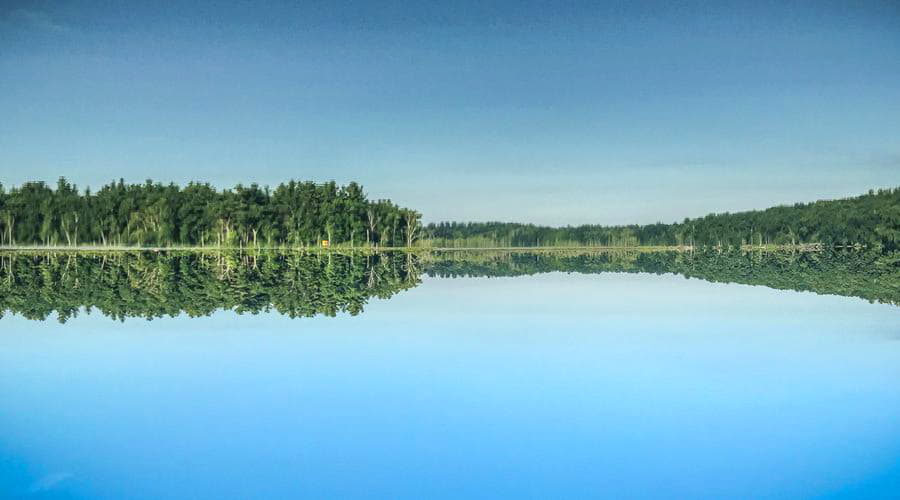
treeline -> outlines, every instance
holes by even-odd
[[[664,246],[737,247],[748,245],[792,245],[816,243],[831,246],[860,244],[889,251],[900,249],[900,188],[875,190],[859,197],[775,207],[763,210],[734,213],[711,214],[697,219],[684,219],[681,223],[616,226],[585,225],[558,228],[515,223],[487,222],[429,224],[424,231],[432,246],[437,247],[594,246],[630,246],[641,245]]]
[[[335,182],[317,183],[292,181],[278,185],[274,190],[254,184],[221,190],[204,183],[191,183],[182,188],[174,184],[165,185],[148,181],[143,184],[126,184],[123,180],[103,186],[96,192],[78,190],[76,186],[61,178],[54,189],[42,182],[31,182],[6,190],[0,183],[0,245],[14,245],[216,246],[236,247],[309,246],[326,239],[333,245],[356,246],[412,246],[419,237],[421,215],[416,211],[398,206],[388,200],[368,201],[361,186],[354,183],[339,187]]]
[[[30,182],[7,190],[0,183],[0,246],[59,245],[249,247],[310,247],[328,239],[331,245],[357,247],[411,247],[424,239],[424,246],[445,247],[615,246],[679,246],[729,248],[746,246],[820,244],[827,246],[863,245],[885,251],[900,251],[900,188],[872,191],[859,197],[777,207],[757,211],[715,214],[671,224],[612,226],[587,225],[556,228],[526,224],[493,222],[475,223],[433,223],[422,229],[420,213],[385,200],[368,201],[360,185],[289,181],[272,189],[254,184],[221,190],[204,183],[191,183],[182,188],[174,184],[165,185],[148,181],[142,184],[111,183],[94,192],[79,189],[61,177],[54,189],[41,182]]]

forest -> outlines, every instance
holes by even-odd
[[[440,222],[422,226],[420,213],[385,200],[369,201],[360,185],[288,181],[272,189],[254,184],[219,190],[206,183],[190,183],[184,187],[159,183],[127,184],[121,180],[101,187],[98,191],[80,190],[62,177],[54,189],[42,182],[30,182],[7,190],[0,183],[0,246],[214,247],[219,248],[309,248],[326,240],[335,248],[415,248],[570,247],[574,246],[619,247],[648,246],[706,248],[737,248],[749,246],[791,246],[815,244],[831,247],[854,245],[890,252],[900,250],[900,188],[874,190],[857,197],[796,204],[736,213],[716,213],[679,222],[616,226],[591,225],[554,227],[498,222]]]
[[[388,200],[368,201],[361,187],[354,182],[340,187],[334,182],[321,183],[289,181],[271,189],[254,184],[216,191],[210,184],[192,183],[183,188],[173,184],[164,185],[147,180],[144,184],[126,184],[123,180],[103,186],[95,192],[79,189],[62,177],[54,189],[42,182],[31,182],[6,190],[0,183],[0,246],[77,246],[81,245],[128,246],[272,247],[277,246],[303,247],[318,245],[324,239],[336,246],[410,247],[418,240],[421,224],[421,213],[400,207]]]
[[[859,245],[890,251],[900,249],[900,188],[873,190],[861,196],[837,200],[827,200],[775,207],[763,210],[716,214],[669,224],[662,223],[619,226],[586,225],[556,228],[529,224],[494,222],[446,222],[427,225],[423,231],[434,247],[465,247],[596,246],[622,247],[643,245],[648,246],[735,247],[750,245],[792,245],[818,243],[828,246]]]

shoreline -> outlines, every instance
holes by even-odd
[[[865,249],[866,245],[844,245],[828,247],[819,243],[789,245],[747,245],[723,247],[719,246],[701,246],[697,247],[689,245],[673,246],[644,245],[628,246],[543,246],[451,247],[347,247],[337,246],[325,248],[321,247],[287,247],[283,246],[237,247],[161,246],[146,247],[136,246],[114,246],[92,245],[66,246],[29,245],[13,246],[0,246],[0,253],[29,253],[44,252],[67,253],[119,253],[152,252],[234,253],[282,252],[289,253],[299,252],[308,253],[357,253],[372,254],[392,252],[415,253],[444,252],[480,252],[493,251],[529,253],[575,251],[620,252],[674,252],[717,251],[770,251],[815,252],[830,249]]]

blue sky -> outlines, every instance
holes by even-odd
[[[81,186],[97,186],[112,179],[176,181],[205,180],[223,188],[240,182],[274,184],[289,178],[362,182],[371,197],[387,197],[423,212],[426,220],[510,220],[553,224],[650,222],[860,193],[872,187],[900,186],[900,7],[896,2],[667,2],[657,3],[447,2],[434,5],[400,2],[179,3],[160,9],[151,2],[39,2],[4,2],[0,14],[0,181],[7,185],[66,176]]]

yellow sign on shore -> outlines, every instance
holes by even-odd
[[[329,245],[329,240],[325,239],[327,240],[322,240],[321,243],[322,247],[328,247]]]

